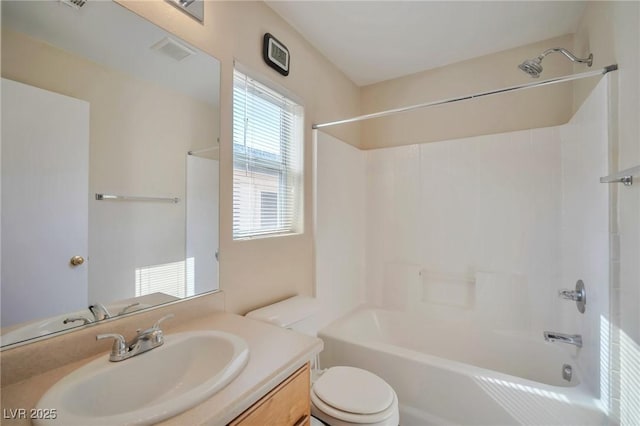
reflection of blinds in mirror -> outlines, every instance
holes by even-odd
[[[195,263],[194,258],[189,258],[184,261],[135,268],[135,296],[137,297],[159,292],[180,298],[188,297],[194,295],[194,281]]]
[[[302,138],[303,108],[286,97],[235,70],[234,75],[233,102],[233,239],[239,239],[278,234],[297,233],[302,232]]]

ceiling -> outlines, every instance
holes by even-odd
[[[3,1],[2,3],[2,25],[40,40],[64,50],[82,56],[102,65],[174,90],[216,106],[219,104],[219,62],[214,58],[189,45],[175,36],[170,37],[188,48],[195,53],[179,62],[150,48],[170,34],[112,1],[89,1],[80,10],[67,6],[56,0],[36,1]]]
[[[268,5],[298,31],[357,85],[362,86],[426,70],[575,32],[581,15],[586,5],[585,1],[395,1],[265,1]]]

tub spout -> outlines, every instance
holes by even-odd
[[[557,341],[560,342],[574,345],[578,347],[582,347],[582,336],[577,334],[576,335],[572,335],[555,332],[549,331],[544,331],[544,337],[546,341],[553,342]]]

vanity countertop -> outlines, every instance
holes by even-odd
[[[239,376],[219,392],[207,400],[191,409],[160,423],[162,425],[226,425],[323,349],[323,344],[320,339],[308,336],[225,312],[217,312],[173,327],[167,334],[193,330],[219,330],[232,333],[245,339],[249,347],[250,354],[248,363]],[[108,355],[103,353],[46,372],[7,386],[2,386],[2,403],[3,413],[20,408],[31,409],[48,389],[65,375],[98,357]],[[3,415],[2,424],[30,424],[28,419],[12,420]]]

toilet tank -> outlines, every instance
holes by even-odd
[[[252,311],[246,314],[247,318],[266,322],[280,327],[287,328],[309,335],[317,336],[317,318],[320,308],[318,301],[314,297],[300,296],[295,296],[279,302]]]

